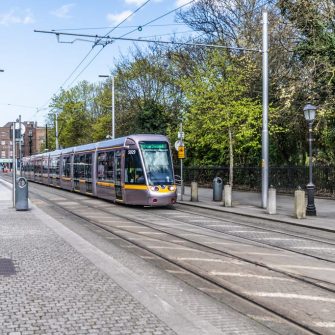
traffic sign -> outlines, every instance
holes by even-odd
[[[179,150],[177,149],[181,146],[183,146],[183,142],[181,140],[177,140],[175,143],[175,148],[177,152]]]
[[[185,146],[179,146],[178,149],[178,158],[183,159],[185,158]]]
[[[179,131],[178,134],[178,139],[182,140],[183,138],[184,140],[184,132]]]

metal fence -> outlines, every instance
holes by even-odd
[[[308,173],[308,167],[302,166],[287,166],[283,167],[269,167],[269,184],[276,188],[278,192],[291,193],[300,186],[304,190],[309,178]],[[199,186],[212,187],[213,178],[218,176],[223,179],[224,183],[228,183],[229,167],[215,167],[183,167],[184,177],[184,183],[189,184],[193,181],[197,181]],[[335,197],[335,166],[313,166],[313,182],[316,188],[316,194],[320,196]],[[234,167],[234,189],[245,190],[261,191],[261,167]],[[176,174],[180,176],[180,168],[176,167]]]

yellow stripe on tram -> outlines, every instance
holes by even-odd
[[[113,187],[116,185],[114,183],[106,182],[97,182],[96,184],[100,186],[109,187]]]
[[[129,184],[125,184],[124,187],[124,189],[133,190],[146,190],[149,188],[145,185],[139,185]]]

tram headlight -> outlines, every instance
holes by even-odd
[[[157,191],[155,192],[159,191],[159,187],[157,186],[152,186],[149,188],[153,191]]]
[[[169,191],[175,191],[176,189],[176,187],[172,185],[168,187]]]

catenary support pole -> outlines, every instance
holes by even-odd
[[[56,142],[56,150],[60,149],[59,148],[58,133],[58,113],[56,113],[55,116],[55,130],[56,134],[55,132]]]
[[[262,175],[262,207],[267,209],[268,199],[269,170],[269,147],[268,124],[268,14],[265,9],[263,12],[263,36],[262,59],[263,85],[262,114],[262,159],[261,163]]]
[[[13,207],[15,207],[16,196],[15,192],[16,188],[16,141],[15,130],[16,124],[17,123],[13,122],[12,127],[13,127],[12,134],[12,184],[13,186],[12,193]]]
[[[115,139],[115,97],[114,80],[114,75],[111,76],[112,80],[112,139]]]

